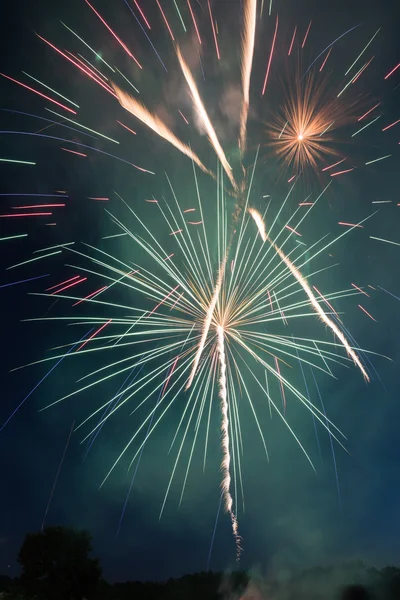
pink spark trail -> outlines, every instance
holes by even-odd
[[[0,75],[21,86],[31,91],[45,99],[57,105],[67,111],[71,113],[76,115],[77,113],[76,111],[70,108],[55,100],[33,88],[21,82],[2,73],[0,73]]]
[[[274,35],[272,43],[270,55],[268,63],[264,82],[262,90],[262,95],[264,95],[270,70],[273,54],[276,39],[278,28],[278,15],[277,15]]]
[[[86,340],[83,343],[77,350],[77,352],[81,350],[84,346],[96,336],[108,325],[112,322],[112,319],[110,319],[105,323],[97,330]]]

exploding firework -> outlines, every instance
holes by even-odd
[[[297,239],[301,224],[323,209],[325,187],[316,200],[296,203],[289,218],[281,225],[278,220],[296,197],[295,183],[279,203],[270,203],[264,215],[259,210],[259,199],[254,198],[253,182],[257,172],[258,151],[247,150],[254,169],[239,168],[239,178],[234,172],[206,106],[192,66],[161,2],[156,2],[164,25],[174,44],[170,50],[181,73],[192,113],[218,159],[218,169],[212,170],[205,159],[178,135],[171,124],[135,97],[137,81],[109,63],[69,26],[62,24],[95,58],[96,66],[82,54],[61,50],[53,41],[38,37],[56,54],[112,100],[123,117],[115,122],[130,134],[132,146],[137,135],[135,122],[141,122],[192,162],[194,191],[190,204],[166,177],[169,189],[166,199],[147,198],[144,211],[138,198],[130,202],[113,193],[118,209],[106,211],[117,232],[97,244],[58,243],[35,251],[34,256],[9,268],[68,256],[67,273],[38,295],[71,304],[72,313],[33,319],[91,326],[89,332],[69,347],[61,347],[52,356],[32,364],[61,361],[97,357],[96,368],[90,360],[81,384],[48,406],[126,377],[123,386],[77,426],[90,428],[84,439],[91,444],[105,423],[128,407],[143,417],[122,448],[103,481],[127,455],[133,465],[172,407],[184,398],[172,442],[176,457],[162,506],[163,511],[179,463],[186,461],[181,500],[195,450],[202,439],[205,463],[209,444],[212,407],[219,401],[222,460],[222,492],[226,510],[230,515],[239,558],[241,549],[237,515],[240,497],[243,493],[241,415],[240,398],[246,399],[267,456],[268,451],[260,416],[266,408],[277,413],[312,465],[312,461],[286,416],[286,406],[289,396],[301,403],[341,446],[342,434],[310,398],[293,384],[292,372],[306,365],[332,376],[331,366],[354,364],[368,381],[364,358],[333,307],[334,300],[366,293],[354,284],[324,295],[308,282],[323,269],[318,265],[305,279],[302,270],[311,266],[335,243],[363,223],[339,222],[347,230],[327,241],[322,232],[309,246]],[[357,81],[371,62],[354,71],[340,93],[331,101],[311,70],[314,64],[295,79],[271,125],[271,147],[280,159],[299,172],[309,165],[316,171],[324,157],[337,154],[333,131],[345,122],[349,104],[342,104],[342,91]],[[27,75],[52,96],[5,74],[7,78],[69,114],[47,110],[59,120],[23,113],[46,124],[40,131],[1,131],[4,136],[18,135],[50,140],[79,161],[97,153],[139,170],[141,175],[155,173],[107,150],[119,141],[69,117],[77,114],[78,105],[34,77]],[[247,128],[257,21],[262,18],[257,0],[244,0],[241,32],[240,81],[241,100],[237,118],[237,142],[242,160],[249,145]],[[64,189],[42,196],[38,204],[18,203],[0,218],[46,218],[45,225],[55,226],[53,212],[66,205]],[[86,0],[88,6],[139,73],[144,67],[99,11]],[[262,90],[264,96],[272,67],[280,20],[275,16]],[[212,204],[203,200],[196,167],[213,178],[216,192]],[[202,45],[201,29],[195,7],[187,0],[187,16],[196,37],[196,52]],[[317,316],[332,332],[333,338],[310,336],[308,323]],[[137,1],[134,8],[127,6],[147,37],[148,17]],[[208,0],[207,8],[218,61],[220,57],[217,25]],[[74,139],[42,131],[52,126],[74,131]],[[322,71],[339,36],[320,54]],[[111,238],[125,241],[123,252],[104,245]],[[22,157],[0,159],[33,166],[35,162]],[[89,195],[89,201],[107,202],[112,195]],[[191,426],[195,431],[189,452],[185,455]],[[26,236],[20,233],[1,237],[1,241]],[[302,50],[310,33],[311,21],[302,40]],[[179,116],[189,126],[184,105]],[[292,54],[297,25],[287,54]],[[378,104],[357,118],[363,120]],[[390,157],[386,155],[365,163],[371,163]],[[164,63],[148,37],[164,69]],[[334,168],[342,159],[323,169]],[[185,22],[175,2],[180,21]],[[260,398],[253,399],[254,386]]]

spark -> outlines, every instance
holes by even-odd
[[[248,115],[250,99],[249,95],[250,91],[250,83],[253,60],[254,52],[256,25],[256,20],[257,0],[245,0],[244,6],[243,21],[244,21],[241,44],[241,66],[242,88],[242,97],[243,95],[240,117],[240,124],[239,147],[244,154],[246,143],[246,130]]]
[[[398,63],[384,78],[384,80],[388,79],[400,66],[400,63]]]
[[[187,119],[179,109],[178,110],[178,111],[182,118],[185,122],[188,126],[189,125],[189,121]]]
[[[289,55],[290,57],[293,46],[297,30],[297,24],[294,29],[294,30],[291,42],[288,53],[288,57]]]
[[[21,160],[17,159],[1,158],[0,157],[0,162],[2,162],[15,164],[34,165],[32,166],[36,165],[36,162]]]
[[[37,83],[38,83],[55,94],[56,95],[60,97],[74,106],[79,109],[79,105],[75,103],[55,90],[51,88],[39,80],[35,78],[31,75],[27,73],[24,71],[22,71],[23,74],[30,78]]]
[[[262,239],[269,242],[301,286],[308,297],[311,304],[315,311],[321,319],[332,331],[339,339],[345,348],[348,355],[358,367],[362,373],[366,381],[369,381],[369,377],[356,353],[350,346],[346,338],[343,333],[325,313],[313,294],[308,284],[306,279],[302,276],[300,272],[278,246],[277,246],[269,238],[266,232],[264,223],[260,214],[254,209],[248,209],[255,222],[259,230]]]
[[[354,168],[350,168],[350,169],[343,170],[338,172],[331,173],[330,176],[332,177],[340,175],[347,173],[348,173],[354,170]]]
[[[97,58],[102,62],[114,73],[115,73],[114,69],[103,59],[103,57],[87,44],[77,33],[67,26],[64,22],[60,21],[64,27],[85,45],[96,57]]]
[[[103,134],[84,125],[78,122],[68,118],[64,117],[63,117],[54,111],[47,109],[48,111],[49,112],[59,117],[61,117],[65,120],[70,122],[85,130],[95,134],[105,139],[114,143],[119,144],[119,142]]]
[[[373,317],[372,316],[362,305],[358,304],[358,306],[369,318],[375,322],[377,322],[377,320]]]
[[[64,203],[56,203],[54,204],[39,204],[35,205],[15,206],[14,206],[10,208],[17,210],[28,209],[34,208],[32,209],[43,208],[51,208],[64,207],[67,205]]]
[[[232,171],[209,118],[202,101],[197,87],[193,77],[180,51],[178,46],[176,50],[180,65],[182,69],[185,78],[190,90],[193,102],[198,113],[198,115],[207,133],[208,138],[218,157],[234,189],[237,189],[237,185],[233,177]]]
[[[151,27],[142,10],[138,3],[138,0],[133,0],[140,14],[149,30],[151,29]]]
[[[214,21],[211,10],[210,0],[208,0],[208,5],[210,20],[212,28],[215,46],[216,48],[216,52],[218,60],[220,60],[220,55],[218,43],[217,36],[214,24]]]
[[[55,295],[60,293],[85,281],[87,281],[87,277],[83,277],[68,284],[59,289],[55,290],[51,295]]]
[[[195,29],[200,46],[202,43],[199,32],[195,17],[191,4],[190,0],[187,0],[187,2],[191,15]]]
[[[382,129],[382,133],[383,132],[389,129],[399,123],[400,123],[400,119],[397,120],[389,125]]]
[[[77,155],[83,157],[87,157],[87,154],[76,151],[62,147],[60,147],[61,150]]]
[[[385,239],[373,236],[369,236],[370,238],[371,239],[383,242],[394,245],[399,246],[400,246],[400,243],[395,242],[390,240]]]
[[[369,295],[359,287],[353,283],[350,284],[361,293],[367,296],[368,298],[369,296]]]
[[[203,164],[191,148],[179,140],[158,116],[152,114],[147,110],[143,104],[124,92],[116,86],[114,86],[116,94],[121,106],[136,117],[161,137],[170,143],[184,154],[190,158],[206,173],[211,174],[211,173]]]
[[[381,116],[381,114],[374,119],[368,123],[360,129],[358,130],[353,134],[352,133],[352,137],[354,137],[371,125],[377,121]]]
[[[158,6],[160,10],[164,21],[167,27],[172,40],[173,41],[175,41],[175,39],[172,31],[164,12],[162,8],[159,0],[156,0]]]
[[[5,241],[17,239],[24,238],[28,236],[29,235],[25,233],[23,234],[18,234],[11,236],[4,237],[0,238],[0,241]]]
[[[6,268],[8,269],[5,270],[10,270],[21,266],[25,266],[26,264],[30,264],[46,258],[60,254],[61,254],[61,250],[59,250],[47,254],[38,256],[13,265]]]
[[[319,72],[323,72],[322,71],[330,55],[332,48],[333,47],[331,47],[328,52],[319,70]]]
[[[338,222],[339,225],[344,226],[355,228],[363,228],[363,226],[359,224],[350,223],[346,222]]]
[[[335,163],[322,169],[322,172],[329,170],[334,167],[337,166],[346,160],[346,158],[344,158]]]
[[[369,165],[388,158],[392,156],[393,155],[389,154],[382,157],[380,157],[371,161],[366,162],[365,165]]]
[[[178,1],[174,0],[174,4],[177,12],[179,16],[182,26],[185,32],[187,31],[182,17],[178,7],[177,2]]]
[[[110,319],[105,323],[88,338],[80,345],[76,351],[77,352],[78,352],[90,341],[96,336],[108,325],[112,322],[112,319]]]
[[[116,70],[123,78],[138,94],[140,93],[139,91],[129,79],[116,67]]]
[[[74,307],[88,300],[93,299],[102,292],[107,289],[108,286],[104,286],[99,289],[91,293],[87,296],[81,299],[71,306],[73,306]]]
[[[77,114],[76,111],[55,100],[33,88],[9,76],[2,73],[0,73],[0,75],[9,80],[23,87],[49,101],[53,103],[67,111],[73,114]]]
[[[88,199],[98,201],[108,201],[111,199],[108,197],[88,197]]]
[[[358,121],[360,121],[362,120],[369,114],[379,106],[383,103],[381,102],[378,103],[370,109],[364,114],[360,117],[359,116]]]
[[[4,214],[0,214],[0,218],[11,218],[26,217],[30,217],[35,216],[33,217],[42,216],[50,216],[53,214],[50,212],[31,212],[27,213],[22,213]]]
[[[50,287],[46,289],[46,292],[49,291],[53,290],[68,283],[72,281],[81,278],[79,277],[81,276],[77,275],[73,277],[60,283]]]
[[[136,132],[121,122],[117,120],[116,122],[126,129],[127,130],[134,135],[137,135],[137,132]]]
[[[381,29],[382,28],[378,28],[378,29],[369,41],[361,52],[348,69],[345,74],[346,77],[353,67],[361,57],[366,50],[380,31]]]
[[[262,96],[264,95],[267,83],[271,65],[273,54],[276,39],[278,28],[278,16],[277,14],[274,34],[272,42],[270,54],[268,62],[264,81],[262,91]]]
[[[312,21],[310,21],[305,35],[301,46],[302,50],[304,48],[306,41],[308,37],[309,32],[312,24]]]
[[[129,57],[133,59],[139,68],[142,69],[141,65],[127,47],[106,22],[97,11],[90,3],[88,0],[85,0],[86,3],[92,10],[103,24],[125,51]]]

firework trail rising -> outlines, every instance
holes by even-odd
[[[220,268],[218,278],[212,298],[205,317],[201,339],[198,348],[186,388],[186,390],[190,388],[197,370],[198,366],[204,347],[211,324],[215,307],[217,303],[220,292],[225,271],[227,256],[226,256]]]
[[[224,329],[222,325],[217,325],[217,347],[220,364],[219,393],[222,422],[221,423],[221,429],[222,435],[221,444],[223,452],[223,457],[221,465],[222,476],[223,476],[221,484],[226,511],[228,512],[231,518],[233,534],[236,540],[237,552],[237,560],[239,561],[241,552],[240,541],[240,537],[238,531],[238,522],[235,514],[233,511],[233,500],[230,491],[231,476],[230,475],[230,451],[228,408],[226,378],[226,363],[224,343]]]
[[[366,381],[369,382],[370,378],[357,355],[351,347],[343,333],[337,326],[325,313],[316,299],[309,286],[306,280],[299,271],[284,253],[268,236],[266,232],[265,225],[259,212],[254,209],[249,209],[250,214],[254,220],[258,228],[260,235],[264,242],[268,241],[303,289],[308,297],[312,306],[321,319],[332,331],[336,335],[343,345],[347,353],[362,373]]]
[[[253,60],[255,39],[256,23],[256,18],[257,0],[246,0],[244,7],[244,27],[242,39],[242,61],[241,65],[242,85],[243,101],[240,119],[240,125],[239,144],[242,154],[246,151],[246,127],[248,115],[250,98],[249,99],[251,73]]]

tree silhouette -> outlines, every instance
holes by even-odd
[[[93,595],[101,575],[101,570],[98,559],[89,557],[92,549],[90,533],[61,527],[48,527],[41,532],[27,534],[19,553],[18,559],[22,569],[20,581],[25,593],[28,598],[39,598],[45,600],[80,600],[84,597],[90,599]]]

